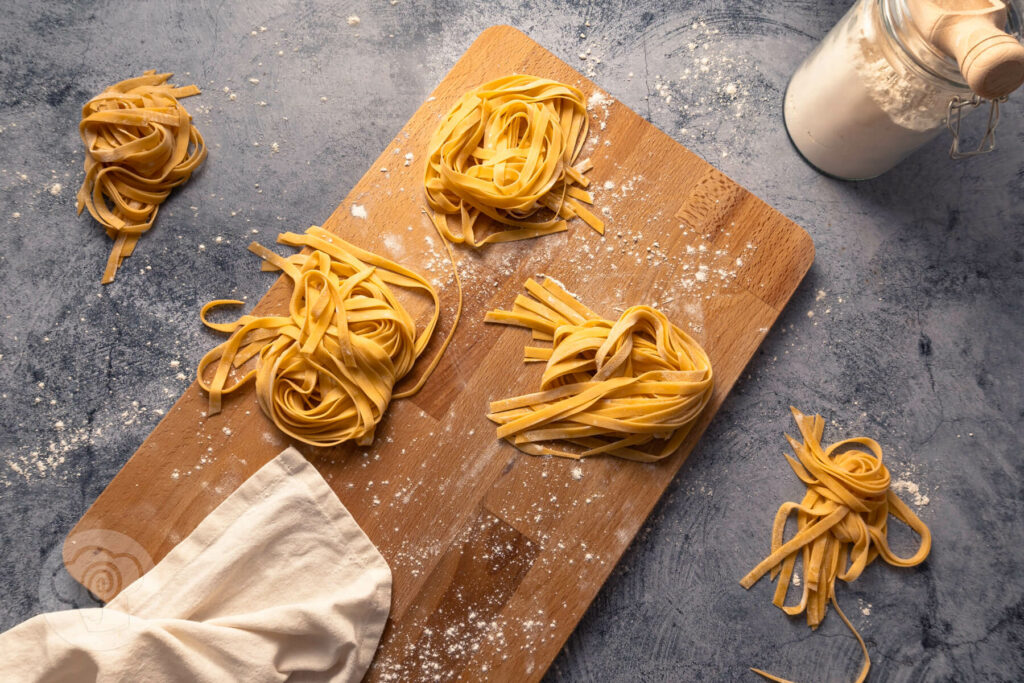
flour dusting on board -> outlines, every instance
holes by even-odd
[[[393,682],[424,678],[431,680],[452,680],[465,673],[465,664],[487,652],[486,658],[505,662],[512,656],[538,654],[539,650],[560,642],[559,621],[550,612],[558,607],[528,609],[516,617],[503,616],[507,598],[499,591],[443,603],[435,612],[424,614],[412,628],[421,635],[417,641],[407,643],[403,648],[379,651],[374,666],[380,680]],[[582,573],[584,565],[606,565],[606,560],[584,542],[555,540],[546,532],[537,533],[537,543],[514,533],[508,536],[508,528],[496,517],[487,515],[461,531],[453,543],[465,563],[471,563],[489,577],[511,571],[509,578],[523,571],[544,571],[550,575],[565,566],[579,566]],[[420,576],[424,566],[434,566],[440,551],[437,547],[424,548],[404,542],[396,555],[393,571],[403,571],[413,562],[413,576]],[[551,505],[552,518],[557,518],[558,496],[550,496],[547,501],[535,501],[534,505]],[[457,574],[448,589],[459,593],[464,589]],[[486,674],[489,666],[482,663],[480,671]]]
[[[587,109],[595,118],[598,129],[602,131],[606,129],[611,104],[615,101],[604,92],[597,90],[587,99]]]
[[[384,237],[383,240],[389,256],[394,259],[399,259],[404,255],[405,251],[402,240],[393,232],[387,232]]]
[[[605,93],[597,89],[589,98],[587,102],[587,106],[590,111],[594,111],[598,108],[606,109],[614,101],[611,97]]]

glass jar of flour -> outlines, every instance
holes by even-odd
[[[1018,41],[1021,17],[1017,9],[998,0],[858,0],[793,74],[785,95],[784,114],[788,135],[803,157],[820,171],[842,179],[868,179],[885,172],[947,127],[953,134],[952,157],[957,158],[992,149],[999,103],[1024,80],[1024,47]],[[977,149],[966,153],[959,150],[959,124],[961,115],[983,104],[989,108],[988,129]]]

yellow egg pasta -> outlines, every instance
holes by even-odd
[[[539,392],[492,402],[488,418],[498,424],[497,434],[528,454],[581,458],[603,453],[638,462],[655,462],[668,456],[679,447],[712,395],[713,377],[710,361],[700,345],[657,310],[648,306],[633,306],[614,321],[603,319],[576,299],[550,277],[541,284],[530,278],[525,286],[530,296],[518,296],[512,311],[488,311],[485,321],[530,328],[535,340],[551,341],[551,348],[526,346],[525,361],[546,363]]]
[[[353,245],[314,225],[304,234],[282,233],[277,242],[306,250],[285,258],[253,242],[248,248],[264,260],[263,270],[282,270],[294,283],[287,315],[265,316],[245,315],[228,324],[211,323],[206,317],[214,306],[243,303],[235,300],[215,300],[202,307],[201,318],[208,327],[231,335],[227,340],[206,354],[197,367],[198,384],[209,393],[209,415],[220,412],[222,397],[255,380],[256,396],[262,410],[283,433],[312,446],[333,446],[350,440],[362,446],[372,443],[375,428],[392,399],[414,395],[430,376],[451,339],[461,313],[461,297],[451,332],[415,384],[397,393],[394,386],[411,371],[428,344],[439,319],[440,304],[436,290],[426,279],[405,267]],[[395,287],[425,294],[433,301],[433,315],[421,330],[393,292]],[[255,368],[232,382],[231,373],[258,354]]]
[[[748,589],[769,571],[772,579],[780,578],[772,602],[793,617],[805,611],[808,625],[815,630],[823,619],[830,602],[861,645],[864,660],[857,682],[864,682],[870,668],[870,659],[864,641],[839,607],[835,594],[835,579],[852,582],[879,556],[893,566],[910,567],[922,563],[931,550],[930,529],[890,490],[890,475],[882,460],[882,450],[878,443],[867,437],[851,438],[823,447],[821,441],[825,422],[820,415],[806,416],[794,408],[793,412],[803,443],[786,435],[796,457],[785,456],[795,473],[808,488],[802,503],[785,502],[777,511],[772,531],[771,554],[739,582]],[[911,557],[899,557],[890,549],[887,538],[887,525],[889,514],[903,522],[920,537],[920,546]],[[786,605],[785,601],[798,555],[802,560],[804,579],[801,599],[796,605]],[[787,541],[783,539],[786,522],[794,513],[797,521],[797,533]],[[758,673],[772,681],[785,681],[755,668]]]
[[[585,98],[577,88],[548,79],[525,75],[514,75],[493,80],[464,94],[444,117],[429,143],[424,187],[435,225],[447,240],[475,247],[490,243],[514,241],[565,231],[567,220],[578,216],[601,234],[605,224],[582,205],[594,203],[584,174],[593,167],[589,160],[576,161],[584,145],[589,127]],[[480,236],[477,221],[482,214],[509,228]],[[544,208],[553,214],[547,220],[528,220]],[[449,227],[449,215],[461,225],[456,232]]]
[[[142,76],[125,80],[109,87],[84,105],[79,130],[86,149],[84,181],[77,195],[77,213],[86,209],[104,228],[114,243],[102,279],[103,284],[111,283],[121,262],[132,253],[141,234],[149,230],[155,221],[159,207],[173,188],[184,183],[206,158],[207,149],[189,114],[178,100],[201,92],[195,85],[177,87],[167,83],[171,75],[146,71]]]

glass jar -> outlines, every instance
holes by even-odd
[[[962,77],[956,61],[925,40],[912,21],[906,0],[858,0],[793,74],[785,94],[784,113],[786,127],[793,144],[809,163],[828,175],[851,180],[868,179],[885,172],[946,128],[952,103],[978,101]],[[1010,29],[1019,29],[1018,16],[1010,6]]]

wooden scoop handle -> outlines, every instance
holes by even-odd
[[[927,39],[958,62],[961,72],[972,91],[985,98],[994,99],[1007,95],[1024,83],[1024,45],[1002,30],[1006,22],[1006,6],[998,0],[917,0],[912,2],[914,21]]]

